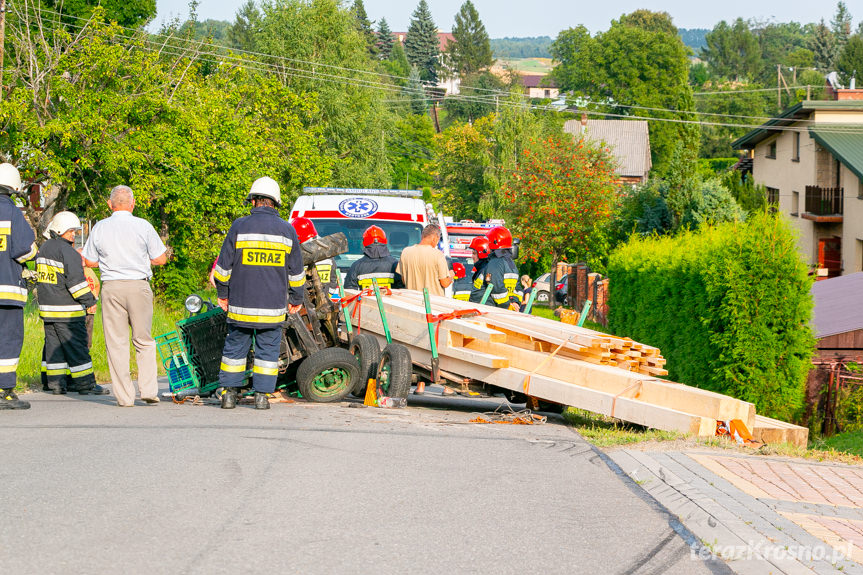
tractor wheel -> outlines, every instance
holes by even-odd
[[[374,336],[364,333],[354,335],[348,349],[348,350],[356,359],[359,365],[359,371],[360,375],[357,387],[352,390],[353,395],[360,398],[364,398],[367,385],[369,379],[376,378],[381,355],[381,351],[378,341]]]
[[[341,348],[327,348],[316,352],[304,360],[299,366],[296,376],[298,388],[302,397],[311,401],[324,403],[342,401],[356,386],[360,377],[360,371],[356,359],[348,350]]]
[[[385,396],[402,398],[406,399],[410,390],[412,375],[412,363],[409,349],[405,346],[394,342],[385,347],[382,352],[377,371],[377,381]]]

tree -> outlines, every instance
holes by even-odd
[[[400,42],[394,42],[390,59],[383,61],[383,65],[386,71],[389,75],[394,77],[394,81],[402,86],[406,86],[409,79],[412,67],[405,54],[404,49]]]
[[[471,0],[467,0],[455,16],[455,23],[452,30],[453,40],[447,47],[447,51],[454,66],[455,71],[462,76],[473,74],[491,66],[494,61],[489,41],[489,37],[476,9]]]
[[[506,99],[508,95],[504,90],[504,86],[501,80],[494,74],[488,71],[463,77],[460,86],[460,96],[447,96],[444,101],[444,105],[447,112],[447,119],[453,121],[473,122],[479,118],[495,112],[495,106],[494,97]]]
[[[739,81],[754,79],[761,70],[761,48],[756,38],[752,33],[748,25],[742,18],[738,18],[731,27],[724,21],[719,22],[706,37],[707,47],[702,50],[702,58],[707,62],[715,76]]]
[[[379,23],[377,34],[377,45],[378,57],[382,60],[387,60],[391,59],[394,42],[392,32],[385,18],[382,18]]]
[[[256,37],[260,30],[262,16],[254,1],[256,0],[248,0],[237,12],[234,23],[232,24],[227,33],[228,44],[233,48],[243,50],[252,51],[256,51]]]
[[[434,84],[438,81],[437,69],[440,52],[440,44],[436,26],[433,20],[426,0],[421,0],[413,13],[404,42],[404,48],[408,61],[419,68],[422,80]]]
[[[831,28],[835,41],[835,48],[837,54],[841,53],[847,43],[851,33],[852,16],[848,10],[845,2],[839,1],[833,18],[831,21]]]
[[[671,15],[666,12],[655,12],[645,9],[640,9],[628,14],[621,16],[619,23],[623,25],[641,29],[646,31],[664,33],[673,36],[678,35],[678,28],[673,22]]]
[[[863,36],[855,35],[849,39],[838,60],[837,65],[838,71],[843,75],[846,82],[850,81],[850,77],[858,77],[858,84],[863,78]]]
[[[672,121],[649,121],[651,151],[654,169],[660,176],[667,171],[675,142],[682,141],[694,151],[698,145],[698,126],[680,121],[691,120],[694,103],[688,82],[689,64],[687,49],[678,36],[613,22],[609,30],[592,37],[583,26],[561,32],[551,50],[560,63],[552,73],[563,91],[572,91],[575,96],[587,99],[589,107],[618,116],[625,115],[658,118]]]
[[[762,84],[713,84],[711,91],[716,93],[697,99],[697,111],[710,115],[712,124],[740,124],[741,116],[765,117],[768,113],[767,102],[762,92],[754,91],[762,88]],[[701,127],[700,157],[705,158],[726,158],[736,156],[736,152],[731,147],[732,142],[746,133],[750,129],[716,125],[706,125]]]
[[[366,10],[364,6],[363,0],[354,0],[351,10],[355,18],[357,29],[366,40],[369,53],[374,58],[377,54],[377,37],[372,26],[373,22],[369,20]]]
[[[46,7],[68,16],[63,21],[77,29],[81,24],[80,19],[89,19],[93,14],[97,6],[102,7],[104,16],[107,21],[116,21],[120,26],[137,28],[146,24],[156,16],[157,9],[155,0],[44,0]]]
[[[489,188],[488,170],[492,169],[493,151],[491,140],[493,121],[486,117],[472,124],[456,124],[435,137],[438,154],[434,168],[437,189],[435,199],[439,201],[446,213],[452,214],[455,219],[484,219],[479,209],[480,201]]]
[[[612,156],[603,148],[586,141],[577,142],[567,137],[550,137],[540,142],[536,147],[524,150],[516,173],[502,189],[506,221],[513,234],[522,238],[521,249],[524,258],[535,261],[545,254],[551,254],[553,266],[565,256],[572,261],[585,261],[597,265],[607,253],[608,231],[619,196],[619,189]]]
[[[376,62],[369,57],[366,39],[356,28],[356,19],[351,11],[342,7],[338,0],[266,0],[262,6],[264,16],[257,39],[260,51],[274,56],[269,62],[276,77],[285,85],[298,92],[314,93],[323,118],[322,125],[329,153],[340,158],[334,167],[331,185],[350,187],[379,187],[391,181],[391,170],[384,137],[391,119],[390,112],[384,101],[387,97],[387,91],[367,83],[372,73],[378,72]]]
[[[432,165],[435,155],[435,130],[430,117],[426,114],[407,114],[396,121],[388,143],[388,152],[393,159],[393,169],[392,188],[397,189],[430,189],[434,183],[434,178],[432,172]]]
[[[810,40],[810,47],[814,55],[814,62],[816,67],[822,71],[828,71],[832,70],[836,55],[836,42],[832,31],[827,27],[822,19],[818,25],[816,25]]]
[[[420,75],[419,71],[416,66],[412,66],[407,85],[404,90],[409,100],[412,114],[424,114],[428,108],[428,101],[425,94],[425,90]]]

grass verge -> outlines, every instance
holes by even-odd
[[[41,387],[41,358],[44,341],[44,331],[42,322],[38,315],[38,307],[32,297],[25,309],[25,337],[17,373],[19,390],[25,390],[30,387]],[[91,356],[97,381],[102,382],[110,382],[101,317],[101,307],[99,307],[95,319]],[[152,330],[153,337],[174,329],[176,321],[184,316],[184,312],[167,308],[159,303],[155,303]],[[137,368],[134,349],[130,341],[132,378],[137,378]],[[160,375],[165,375],[160,363],[159,368]]]
[[[580,409],[569,407],[564,412],[564,418],[586,439],[596,446],[602,448],[627,445],[646,442],[661,442],[682,440],[686,438],[685,434],[646,428],[642,426],[631,424],[609,417],[600,415]]]

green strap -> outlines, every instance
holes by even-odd
[[[372,278],[373,287],[376,298],[387,342],[392,344],[392,338],[388,324],[380,290],[376,278]]]
[[[438,358],[438,351],[435,339],[435,330],[431,321],[427,321],[430,340],[430,347],[433,360],[434,359]],[[428,288],[424,288],[423,291],[425,307],[427,317],[431,315],[431,306]]]

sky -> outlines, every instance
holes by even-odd
[[[523,0],[473,0],[490,36],[496,38],[511,36],[555,36],[562,30],[582,24],[593,32],[607,29],[611,20],[640,8],[669,12],[679,28],[711,28],[721,20],[733,20],[738,17],[780,21],[816,22],[823,18],[827,23],[835,12],[836,2],[832,0],[824,2],[777,0],[728,0],[707,2],[703,0],[628,0],[612,2],[587,2],[583,0],[540,0],[534,3]],[[363,0],[369,17],[376,21],[384,16],[393,31],[406,31],[410,17],[419,0]],[[233,21],[236,11],[246,0],[201,0],[198,9],[199,20],[212,19]],[[453,24],[453,18],[464,0],[427,0],[438,28],[449,32]],[[188,0],[157,0],[158,13],[155,25],[174,16],[186,17],[188,10]],[[854,28],[863,17],[863,0],[844,0],[854,18]]]

